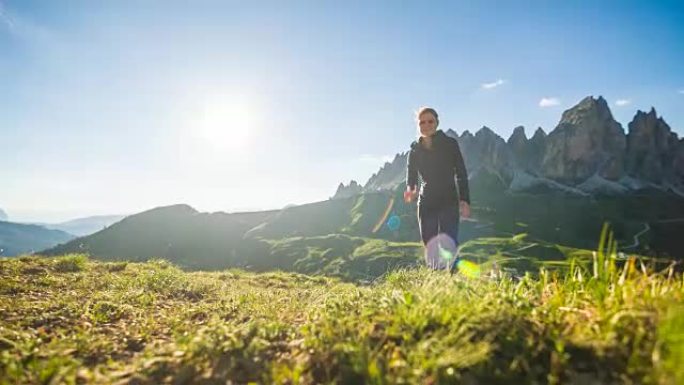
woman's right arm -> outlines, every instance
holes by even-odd
[[[413,147],[412,147],[408,155],[407,167],[406,190],[404,193],[404,199],[406,203],[410,202],[414,199],[417,194],[416,188],[418,177],[417,167],[415,159],[415,153]]]
[[[407,174],[406,181],[407,191],[414,191],[416,188],[418,175],[417,170],[417,166],[415,160],[415,152],[412,147],[408,154],[407,169]]]

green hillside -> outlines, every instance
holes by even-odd
[[[91,235],[73,240],[46,250],[41,251],[41,254],[54,255],[69,253],[85,253],[104,259],[146,260],[152,258],[162,257],[181,265],[208,268],[214,266],[227,267],[226,262],[242,239],[245,232],[269,219],[276,212],[268,211],[245,213],[201,213],[186,205],[175,205],[157,208],[127,217],[103,230]]]
[[[482,264],[477,275],[427,271],[423,268],[399,269],[368,285],[358,285],[333,278],[281,272],[256,274],[237,269],[213,272],[185,272],[160,259],[146,263],[96,262],[78,254],[46,259],[38,256],[0,260],[0,384],[161,384],[232,384],[253,383],[306,384],[330,383],[349,384],[518,384],[539,383],[600,384],[633,383],[675,384],[684,382],[680,368],[684,365],[684,280],[670,269],[655,273],[634,258],[621,266],[600,252],[594,265],[576,264],[554,273],[547,270],[515,280]],[[285,255],[297,249],[297,239],[274,246]],[[317,239],[321,251],[339,239]],[[483,239],[476,249],[502,248]],[[354,246],[342,241],[334,251]],[[364,254],[362,244],[351,254]]]
[[[220,270],[228,268],[241,268],[247,270],[261,272],[277,270],[332,276],[355,282],[369,282],[396,268],[417,266],[423,259],[423,245],[418,242],[396,242],[384,239],[353,236],[345,234],[330,234],[319,236],[293,237],[278,239],[249,239],[231,240],[229,236],[222,237],[220,233],[200,232],[171,232],[179,237],[173,241],[173,248],[167,248],[166,243],[158,241],[167,239],[162,227],[159,234],[143,238],[122,226],[126,231],[115,228],[88,238],[80,239],[84,243],[89,239],[87,250],[93,259],[105,261],[144,261],[157,258],[166,259],[182,268],[190,270]],[[566,263],[569,256],[580,257],[587,261],[591,255],[590,250],[570,248],[531,238],[524,233],[512,236],[476,238],[461,244],[460,252],[466,258],[479,264],[497,262],[500,267],[522,274],[527,271],[536,272],[540,266],[549,266]],[[50,250],[50,255],[59,255],[60,247]],[[138,256],[132,254],[135,249],[145,253]],[[100,236],[107,236],[106,242],[100,243]],[[129,239],[139,239],[138,244]],[[117,247],[109,248],[110,243]],[[525,250],[522,256],[520,250]]]

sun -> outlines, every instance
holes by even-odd
[[[253,117],[254,111],[252,111],[250,104],[244,99],[233,97],[218,97],[210,100],[205,103],[201,111],[196,128],[196,134],[203,144],[209,147],[220,150],[236,150],[245,148],[254,134],[255,126]]]

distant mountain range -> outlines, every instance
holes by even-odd
[[[97,232],[125,217],[118,215],[85,217],[55,224],[47,223],[19,223],[7,221],[8,216],[0,209],[0,215],[4,220],[0,219],[0,256],[12,256],[27,253],[31,253],[48,248],[80,236],[85,236]]]
[[[91,234],[101,230],[114,223],[119,221],[126,216],[120,215],[102,215],[100,216],[94,216],[75,219],[55,224],[47,223],[34,223],[49,229],[54,229],[59,230],[78,236],[83,236]]]
[[[11,256],[27,253],[27,254],[42,250],[67,241],[73,239],[75,236],[59,230],[47,229],[41,226],[0,221],[0,257]]]
[[[616,195],[632,193],[664,192],[684,197],[684,138],[679,138],[653,108],[648,112],[638,111],[628,126],[627,135],[619,123],[615,121],[605,98],[588,96],[573,107],[564,112],[557,126],[548,135],[539,127],[528,140],[523,126],[516,127],[507,142],[487,127],[483,127],[474,135],[465,130],[460,136],[450,128],[444,133],[458,139],[469,175],[470,180],[495,178],[499,180],[504,191],[511,193],[534,193],[538,194],[559,193],[579,196],[602,195]],[[334,198],[346,197],[363,192],[393,189],[405,181],[407,151],[396,155],[392,162],[388,162],[362,186],[355,181],[338,186]]]

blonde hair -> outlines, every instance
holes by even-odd
[[[439,118],[438,114],[435,109],[427,106],[422,106],[417,110],[415,114],[416,122],[419,122],[420,118],[420,116],[426,113],[429,113],[433,115],[436,121],[436,127],[440,126],[439,125]],[[417,125],[417,126],[418,135],[420,138],[421,134],[419,125]]]

